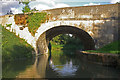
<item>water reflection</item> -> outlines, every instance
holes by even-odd
[[[54,64],[51,58],[51,56],[50,54],[48,61],[49,59],[49,65],[51,66],[49,66],[51,69],[59,74],[59,76],[74,76],[76,71],[77,71],[78,67],[78,66],[73,65],[73,63],[72,58],[70,61],[66,61],[66,63],[62,65],[54,65]]]
[[[75,78],[120,78],[119,76],[120,74],[120,70],[114,69],[116,68],[108,67],[104,66],[95,64],[88,61],[83,61],[77,58],[72,56],[73,55],[69,56],[65,55],[70,53],[72,52],[64,53],[65,52],[64,50],[62,55],[61,53],[63,52],[59,51],[61,52],[57,51],[54,51],[56,52],[52,52],[48,59],[49,60],[48,63],[49,61],[49,66],[47,66],[46,73],[46,77],[49,78],[67,78],[65,77],[69,78],[67,77],[72,78],[70,77]],[[51,74],[54,73],[54,75]]]
[[[20,60],[16,61],[18,60],[11,62],[7,62],[2,64],[2,77],[5,78],[14,78],[18,76],[20,74],[18,73],[24,72],[27,68],[31,67],[34,63],[34,59],[30,60],[26,60],[18,61]]]
[[[71,57],[63,54],[66,54],[60,51],[54,51],[56,52],[52,52],[50,56],[49,54],[49,58],[48,55],[42,55],[38,57],[37,57],[33,60],[26,61],[28,60],[16,61],[11,63],[3,64],[3,77],[6,78],[16,78],[14,77],[21,78],[72,78],[70,77],[75,78],[120,78],[119,76],[120,74],[120,70],[115,69],[115,68],[103,66],[91,63],[92,62],[86,62],[76,58],[77,57]]]
[[[16,77],[19,78],[45,78],[45,75],[46,67],[48,59],[48,55],[42,55],[38,57],[36,57],[34,64],[28,68],[25,68],[27,69],[23,72],[19,73],[20,74]]]

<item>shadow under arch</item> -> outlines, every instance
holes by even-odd
[[[51,28],[42,34],[40,36],[36,44],[37,45],[38,53],[45,53],[45,49],[47,52],[48,48],[48,45],[50,40],[53,40],[51,39],[58,35],[63,34],[72,34],[80,39],[84,46],[84,49],[87,50],[94,50],[95,49],[95,45],[94,40],[87,32],[81,29],[74,26],[62,25],[60,26],[56,26],[52,28]]]
[[[53,40],[51,39],[58,35],[63,34],[72,34],[79,38],[80,38],[80,39],[84,45],[85,46],[85,50],[90,50],[95,49],[95,44],[93,38],[85,31],[79,28],[73,26],[69,26],[63,25],[62,26],[58,26],[50,29],[46,31],[46,39],[48,43],[50,40]]]

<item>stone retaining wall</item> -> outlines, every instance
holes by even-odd
[[[80,59],[89,61],[99,64],[107,66],[111,66],[120,68],[120,56],[117,54],[103,53],[94,53],[82,51],[77,51],[76,54]]]

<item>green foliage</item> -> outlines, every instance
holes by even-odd
[[[23,13],[30,12],[31,12],[30,8],[27,4],[23,9],[22,11]]]
[[[70,38],[69,34],[61,34],[57,36],[52,39],[52,42],[56,44],[76,44],[81,43],[79,38],[74,37],[76,36],[71,36]]]
[[[27,22],[29,30],[32,34],[34,36],[35,33],[38,28],[39,28],[42,22],[43,24],[46,20],[47,13],[43,12],[40,13],[28,14]]]
[[[40,11],[35,8],[30,11]]]
[[[7,30],[3,28],[2,29],[2,56],[3,62],[6,61],[12,61],[16,59],[24,58],[28,58],[32,57],[32,53],[31,53],[33,50],[33,48],[22,39],[21,39],[15,35],[15,34],[10,32]],[[2,27],[1,25],[0,27]]]
[[[101,53],[107,53],[120,54],[120,40],[113,42],[97,50],[88,50],[88,52],[92,52]]]
[[[6,24],[7,27],[11,27],[12,24]]]
[[[41,23],[44,23],[47,19],[47,13],[43,12],[39,13],[34,13],[28,14],[28,18],[26,18],[27,22],[28,23],[26,23],[29,28],[29,30],[34,37],[36,31],[38,28],[39,26],[40,28]],[[26,5],[25,6],[22,11],[23,11],[23,13],[35,11],[39,11],[35,9],[37,8],[35,8],[31,10],[28,4],[29,4],[29,1],[25,2],[19,2]]]
[[[59,35],[55,37],[54,37],[51,42],[57,45],[60,45],[61,43],[61,45],[66,43],[65,39],[63,35]]]
[[[29,1],[25,1],[27,2],[19,2],[26,5],[30,4],[29,3]]]
[[[71,37],[67,34],[63,34],[59,35],[55,37],[51,40],[52,45],[52,49],[58,49],[67,50],[71,50],[84,49],[84,47],[82,43],[79,38],[74,37],[76,36],[71,36]]]
[[[29,1],[25,1],[27,2],[19,2],[26,5],[25,6],[22,11],[23,13],[30,12],[31,12],[30,8],[28,4],[29,4]]]
[[[54,65],[60,65],[65,64],[66,57],[67,59],[68,57],[64,54],[67,54],[63,52],[65,51],[59,50],[52,50],[52,60],[54,61]],[[69,54],[69,51],[68,52]],[[64,55],[64,56],[63,57],[63,55]],[[62,56],[62,57],[61,58],[61,56]]]
[[[55,49],[59,50],[63,49],[61,50],[73,50],[84,49],[84,47],[80,40],[74,36],[72,37],[71,37],[67,35],[61,34],[63,35],[59,35],[53,38],[51,42],[52,46],[52,49],[55,50]],[[118,41],[116,41],[109,44],[105,46],[104,47],[97,50],[88,50],[88,52],[104,53],[109,53],[120,54],[120,40]]]

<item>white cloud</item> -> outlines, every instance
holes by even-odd
[[[120,0],[111,0],[111,3],[115,3],[120,2]]]
[[[35,8],[40,11],[43,10],[50,9],[52,8],[47,5],[41,4],[37,4],[39,5],[36,5],[32,7],[31,8],[31,9]]]
[[[15,14],[22,13],[22,10],[15,8],[11,8],[11,9],[14,15]]]
[[[68,7],[69,7],[69,5],[62,3],[55,3],[55,0],[40,0],[38,1],[33,2],[35,1],[31,2],[30,1],[30,5],[29,3],[31,9],[36,8],[36,9],[41,11],[42,10],[52,9],[55,8]]]
[[[53,8],[58,8],[65,7],[69,7],[69,5],[61,3],[60,4],[56,4]]]
[[[55,0],[35,0],[38,2],[42,2],[48,4],[55,5]]]
[[[0,10],[1,8],[0,12],[0,16],[5,15],[8,11],[12,10],[14,12],[12,13],[16,13],[15,14],[20,12],[20,14],[23,7],[23,4],[19,4],[19,2],[17,1],[5,1],[3,2],[4,1],[0,2],[0,4],[3,6],[0,6]]]
[[[69,7],[69,5],[62,3],[58,3],[54,2],[57,0],[38,0],[34,1],[31,1],[29,4],[29,5],[31,9],[36,8],[36,9],[41,11],[42,10],[52,9],[55,8],[68,7]],[[0,12],[0,16],[5,15],[8,11],[12,10],[13,14],[23,13],[22,12],[22,10],[24,6],[23,4],[19,4],[19,1],[5,1],[3,2],[4,1],[0,2],[0,4],[3,6],[0,6],[0,10],[1,8]]]
[[[0,15],[3,15],[1,12]]]
[[[84,4],[84,6],[95,5],[100,5],[100,3],[96,4],[97,3],[91,3],[87,4]]]
[[[112,0],[54,0],[57,2],[110,2]]]

